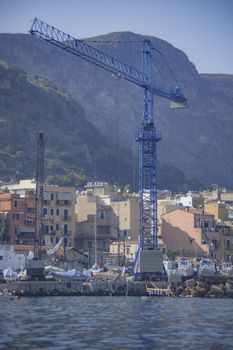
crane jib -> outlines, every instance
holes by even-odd
[[[75,55],[92,63],[114,74],[118,79],[122,78],[131,82],[150,91],[154,94],[167,99],[177,102],[186,102],[186,98],[180,93],[174,93],[169,91],[165,91],[148,84],[149,79],[145,73],[140,71],[129,65],[124,63],[117,59],[75,38],[61,31],[56,28],[45,23],[35,18],[30,31],[31,34],[36,36]]]

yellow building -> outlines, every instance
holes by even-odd
[[[224,221],[228,219],[228,210],[225,205],[225,204],[218,201],[209,201],[204,204],[204,207],[205,211],[210,213],[214,215],[214,219],[217,221],[220,220]]]
[[[139,211],[138,196],[134,194],[135,195],[131,195],[125,196],[119,195],[111,196],[110,204],[116,216],[119,217],[119,240],[124,240],[125,239],[133,241],[138,241],[138,229],[139,215]]]
[[[89,259],[89,266],[93,265],[97,258],[99,265],[106,261],[106,256],[109,251],[109,246],[111,242],[118,239],[118,218],[115,214],[111,206],[103,204],[99,197],[91,192],[77,194],[76,203],[76,216],[77,220],[76,224],[75,247],[79,250],[88,253]]]
[[[138,235],[138,195],[123,195],[113,187],[112,187],[105,183],[95,182],[90,182],[85,188],[87,190],[82,193],[77,194],[76,207],[77,222],[76,239],[76,247],[79,249],[90,252],[94,250],[94,243],[95,225],[97,232],[97,247],[99,252],[109,252],[110,246],[115,241],[119,242],[124,245],[124,242],[137,241]]]
[[[216,225],[216,229],[220,234],[220,245],[221,249],[220,254],[220,260],[229,261],[231,261],[233,264],[233,223],[231,222],[229,222],[225,221],[227,222],[218,222]]]

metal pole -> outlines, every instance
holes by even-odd
[[[94,264],[97,264],[97,202],[96,205],[96,212],[94,216],[94,236],[95,234],[94,238],[95,240],[94,255]]]

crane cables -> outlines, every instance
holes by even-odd
[[[176,87],[179,86],[179,83],[167,61],[167,60],[163,52],[156,48],[151,40],[152,48],[152,52],[151,59],[152,63],[151,80],[152,85],[157,88],[170,92]],[[88,43],[99,44],[140,44],[144,41],[142,39],[138,40],[109,40],[100,38],[98,39],[81,39],[80,41]],[[137,65],[141,64],[137,61]]]
[[[153,86],[155,81],[156,81],[156,87],[167,91],[170,92],[179,85],[178,81],[167,61],[164,54],[159,50],[153,46],[152,48],[153,52],[151,60],[152,60],[152,72],[151,76],[152,80],[151,82]]]

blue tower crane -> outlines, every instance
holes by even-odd
[[[162,266],[156,268],[157,260],[155,253],[158,252],[157,219],[157,164],[156,149],[157,143],[161,138],[160,134],[156,132],[153,116],[153,97],[156,95],[177,103],[181,106],[186,104],[187,100],[177,86],[174,91],[166,91],[154,86],[151,77],[151,57],[152,43],[148,40],[142,41],[142,72],[101,51],[47,24],[36,18],[35,18],[29,33],[48,42],[70,53],[94,64],[110,72],[143,88],[144,92],[144,108],[142,117],[140,134],[137,139],[139,146],[139,229],[138,240],[139,246],[134,265],[134,274],[158,273]]]

